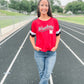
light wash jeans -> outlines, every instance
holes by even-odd
[[[40,79],[40,80],[39,84],[48,84],[48,81],[50,77],[51,72],[52,73],[56,60],[56,51],[52,52],[54,51],[41,52],[43,51],[36,51],[35,49],[34,53],[34,57],[36,61],[39,73]]]

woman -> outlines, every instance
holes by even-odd
[[[60,38],[60,32],[59,25],[57,19],[52,17],[52,15],[49,1],[47,0],[39,0],[38,4],[38,8],[37,12],[38,18],[32,22],[30,34],[30,40],[32,45],[34,49],[34,57],[36,61],[38,68],[40,79],[40,80],[39,84],[48,84],[48,81],[50,77],[50,73],[51,74],[55,64],[56,60],[56,50],[58,46]],[[35,42],[35,35],[36,37],[36,45]]]

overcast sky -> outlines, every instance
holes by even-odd
[[[64,6],[68,3],[74,1],[78,1],[76,0],[60,0],[62,5],[63,6]],[[84,0],[81,0],[83,1],[84,1]],[[8,1],[9,1],[10,0],[8,0]]]
[[[63,6],[64,6],[68,3],[74,1],[78,1],[76,0],[60,0],[62,5]],[[84,1],[84,0],[81,0],[83,1]]]

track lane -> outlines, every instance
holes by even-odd
[[[84,44],[83,44],[75,39],[69,35],[62,31],[62,35],[61,36],[65,43],[80,57],[80,60],[81,58],[84,62]]]
[[[59,20],[59,22],[65,25],[71,27],[69,26],[73,27],[74,26],[76,28],[80,28],[84,30],[84,25],[82,25],[70,22],[63,21]]]
[[[57,61],[55,65],[55,68],[52,75],[54,83],[54,84],[58,83],[57,84],[83,84],[84,82],[84,68],[81,64],[73,55],[63,44],[61,41],[57,50]],[[14,65],[11,70],[10,73],[7,78],[4,84],[37,84],[39,82],[39,78],[38,73],[37,66],[34,59],[34,55],[32,54],[34,54],[32,46],[29,40],[29,38],[28,38],[17,59],[16,58],[16,63],[15,61]],[[78,42],[72,38],[68,35],[63,32],[62,31],[61,37],[69,46],[70,47],[76,52],[77,48],[76,50],[77,46],[79,48],[77,52],[80,53],[81,53],[80,49],[81,50],[83,46]],[[78,55],[82,58],[80,59],[83,59],[84,61],[83,57],[84,59],[84,57],[81,56],[81,54]],[[26,32],[28,29],[27,27]],[[22,38],[23,37],[19,38],[22,39]],[[11,48],[10,51],[12,48],[11,46]],[[21,35],[23,35],[22,33]],[[25,34],[25,31],[24,32]],[[82,52],[83,53],[83,50]]]
[[[0,65],[1,63],[0,68],[0,81],[4,75],[4,74],[6,71],[12,60],[18,49],[26,35],[28,31],[28,25],[26,25],[26,27],[20,31],[20,32],[16,34],[6,42],[2,45],[0,47]]]
[[[52,75],[53,77],[54,84],[83,84],[84,82],[84,72],[83,74],[84,70],[84,67],[73,55],[64,45],[60,40],[59,48],[58,46],[57,53],[57,59],[55,67]]]

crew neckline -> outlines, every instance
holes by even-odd
[[[46,22],[50,20],[51,20],[52,17],[51,17],[47,20],[42,20],[38,18],[38,20],[43,21],[41,22]]]

